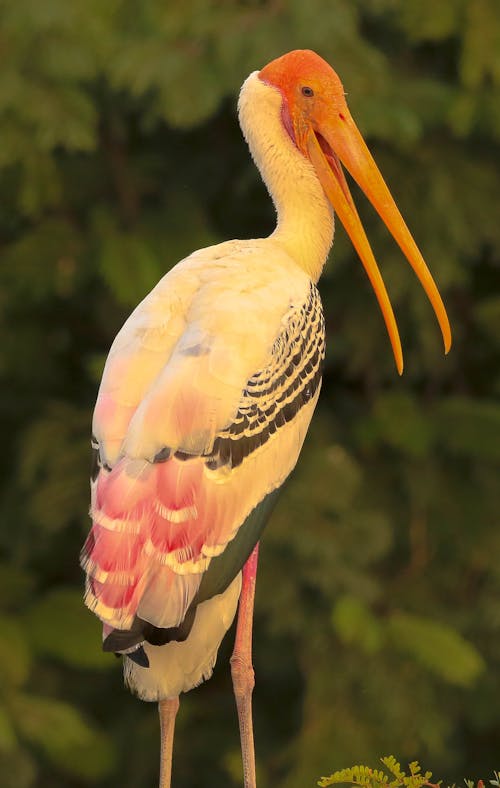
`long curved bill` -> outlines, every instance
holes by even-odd
[[[316,131],[310,126],[301,129],[302,134],[297,134],[297,144],[312,163],[324,190],[338,217],[344,226],[362,262],[373,287],[385,321],[399,375],[403,370],[403,357],[399,333],[390,301],[379,270],[350,193],[340,162],[342,162],[373,205],[398,244],[415,272],[433,307],[442,333],[445,353],[449,351],[451,344],[451,329],[446,311],[434,280],[387,187],[367,147],[345,104],[341,113],[331,115],[322,127]]]

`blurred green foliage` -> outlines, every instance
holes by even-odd
[[[406,374],[398,380],[378,309],[354,253],[340,228],[321,287],[330,336],[322,400],[298,467],[263,540],[256,613],[255,662],[257,677],[255,708],[259,785],[304,788],[321,774],[395,750],[408,760],[418,756],[449,781],[497,769],[500,744],[500,531],[498,527],[500,438],[499,293],[500,19],[496,0],[291,0],[287,2],[196,0],[107,0],[0,0],[2,75],[0,82],[0,279],[2,451],[0,606],[0,775],[4,786],[154,786],[158,751],[156,712],[124,692],[118,663],[100,652],[100,625],[83,609],[78,554],[87,526],[90,415],[105,354],[127,313],[183,254],[220,239],[261,235],[272,229],[274,213],[236,126],[235,95],[246,75],[280,53],[298,47],[316,48],[341,74],[352,109],[442,289],[454,330],[454,347],[446,360],[429,306],[398,251],[370,210],[359,204],[396,306],[406,353]],[[214,679],[183,699],[176,736],[175,775],[177,786],[239,785],[241,768],[227,661],[231,646],[227,638]]]

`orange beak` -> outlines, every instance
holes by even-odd
[[[311,162],[327,196],[359,255],[373,287],[385,321],[399,374],[403,372],[403,357],[399,333],[390,301],[379,270],[353,201],[340,162],[342,162],[373,205],[412,266],[434,309],[443,337],[445,352],[449,351],[451,344],[451,329],[445,308],[433,278],[386,185],[343,99],[340,111],[332,112],[318,124],[310,118],[298,117],[294,123],[295,136],[298,147]]]

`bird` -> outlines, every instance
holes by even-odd
[[[248,76],[240,91],[238,111],[241,130],[277,211],[276,227],[267,238],[226,241],[194,252],[171,268],[128,318],[114,340],[106,362],[93,416],[91,503],[92,526],[80,557],[86,575],[85,602],[103,624],[103,649],[122,656],[125,684],[141,699],[158,703],[160,720],[160,788],[170,787],[175,720],[181,695],[210,677],[221,641],[237,616],[231,671],[239,723],[245,788],[256,788],[252,709],[252,622],[260,537],[282,486],[296,464],[319,396],[325,351],[325,323],[317,284],[333,241],[335,215],[343,224],[368,275],[383,315],[398,372],[403,372],[403,355],[397,325],[387,292],[352,198],[344,170],[349,172],[380,216],[414,270],[433,307],[447,353],[451,345],[451,326],[437,286],[349,111],[340,77],[320,55],[308,49],[285,53]]]

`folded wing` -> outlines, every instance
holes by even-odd
[[[114,630],[131,630],[135,634],[125,647],[140,643],[149,627],[170,633],[168,639],[177,639],[188,612],[210,594],[222,594],[237,575],[262,526],[248,540],[235,538],[252,511],[281,485],[295,465],[319,394],[324,348],[324,327],[320,299],[314,284],[299,276],[295,288],[284,289],[272,305],[271,283],[262,283],[261,291],[248,294],[243,286],[231,309],[240,316],[233,330],[221,331],[221,323],[228,320],[226,302],[215,303],[213,283],[204,284],[202,276],[189,269],[186,282],[175,288],[177,309],[160,293],[153,293],[118,336],[109,357],[94,418],[96,468],[91,510],[93,525],[81,556],[87,574],[86,603],[103,620],[108,635]],[[275,310],[273,322],[265,311]]]

